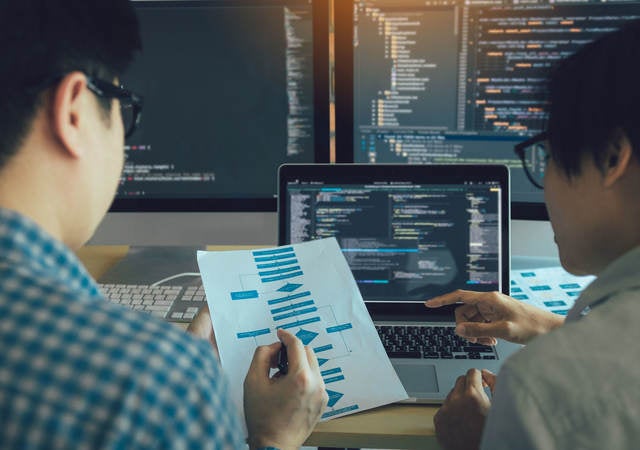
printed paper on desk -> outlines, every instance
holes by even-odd
[[[335,239],[331,238],[270,249],[247,251],[215,252],[198,252],[198,261],[209,306],[222,366],[232,383],[231,388],[233,398],[242,412],[242,384],[257,346],[270,344],[277,341],[276,330],[284,327],[315,351],[329,397],[328,407],[321,418],[329,419],[406,399],[407,395],[385,352],[349,267]]]
[[[510,292],[513,298],[557,314],[566,316],[583,290],[594,280],[595,276],[579,276],[571,275],[561,267],[553,267],[512,270]]]

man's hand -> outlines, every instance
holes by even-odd
[[[208,305],[204,305],[200,310],[197,315],[188,326],[187,331],[196,337],[209,341],[217,355],[218,353],[217,345],[209,310]]]
[[[498,292],[478,292],[459,290],[429,300],[424,304],[431,309],[460,302],[465,303],[455,310],[457,326],[456,333],[471,342],[487,345],[496,345],[496,337],[512,342],[522,344],[539,335],[544,334],[563,324],[564,319],[560,316],[514,299]]]
[[[483,383],[488,385],[494,381],[495,377],[490,380],[483,380],[483,375],[478,369],[470,369],[465,376],[460,376],[457,380],[454,388],[448,395],[444,403],[434,417],[434,422],[437,439],[445,450],[469,450],[479,448],[485,420],[490,407],[490,401],[483,388]]]
[[[311,433],[327,404],[328,398],[315,355],[311,349],[304,346],[297,337],[279,328],[278,335],[280,342],[267,346],[258,347],[244,383],[244,407],[249,437],[250,448],[267,447],[274,447],[284,450],[299,448]],[[285,376],[278,372],[270,378],[270,368],[277,368],[277,357],[282,344],[286,347],[288,360],[288,372]]]
[[[495,389],[496,378],[497,379],[496,375],[494,374],[490,371],[486,369],[482,369],[481,374],[482,372],[482,383],[483,387],[488,387],[493,396]]]

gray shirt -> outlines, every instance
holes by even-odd
[[[629,252],[609,265],[593,283],[587,287],[569,313],[564,325],[548,334],[537,338],[506,362],[499,374],[490,412],[486,422],[481,445],[481,449],[623,449],[640,448],[640,247]]]

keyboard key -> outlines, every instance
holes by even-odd
[[[150,311],[159,311],[168,312],[170,308],[168,306],[154,305],[146,305],[145,308],[145,310]]]
[[[493,353],[493,347],[487,346],[478,347],[472,346],[465,346],[462,351],[469,352],[491,353]]]
[[[162,301],[156,301],[155,300],[154,305],[159,306],[170,306],[174,303],[170,301],[166,301],[164,300]]]
[[[389,358],[421,358],[422,356],[420,352],[418,351],[393,351],[391,352],[387,352]]]

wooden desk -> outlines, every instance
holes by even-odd
[[[403,449],[435,449],[439,448],[435,438],[433,420],[437,407],[426,405],[389,405],[321,423],[320,422],[305,444],[309,446],[332,447]],[[98,278],[123,257],[128,250],[128,246],[85,246],[76,253],[94,278]],[[246,246],[208,246],[208,250],[235,250],[253,248]]]

